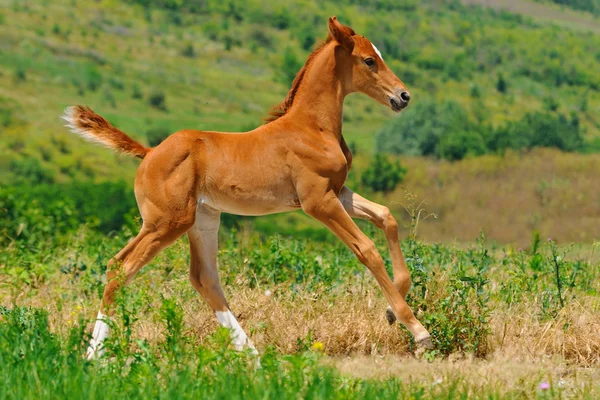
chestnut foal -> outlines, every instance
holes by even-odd
[[[237,349],[248,348],[256,350],[230,310],[219,282],[217,268],[218,232],[221,212],[243,215],[263,215],[300,209],[322,223],[350,248],[375,277],[391,307],[387,316],[391,323],[397,318],[411,333],[421,348],[432,346],[429,333],[415,317],[404,299],[412,283],[398,240],[398,225],[387,207],[372,202],[353,192],[344,185],[353,158],[342,135],[342,108],[345,96],[354,92],[361,92],[398,112],[408,105],[410,95],[402,81],[387,67],[380,53],[372,43],[332,17],[328,22],[329,32],[326,42],[313,52],[295,78],[292,88],[283,103],[274,111],[266,124],[247,133],[226,133],[186,130],[175,133],[155,148],[144,147],[88,108],[77,106],[67,108],[64,118],[73,132],[113,149],[142,159],[135,181],[134,191],[143,222],[140,232],[109,262],[106,287],[87,356],[91,359],[103,353],[102,343],[110,331],[105,320],[111,313],[115,290],[122,284],[127,283],[162,250],[187,232],[191,254],[190,278],[192,285],[207,301],[222,325],[231,329],[232,342]],[[367,219],[385,232],[393,264],[394,280],[390,280],[381,257],[374,244],[355,224],[351,218]]]

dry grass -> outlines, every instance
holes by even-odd
[[[245,281],[226,287],[226,294],[232,309],[259,349],[271,346],[283,353],[293,353],[307,348],[314,342],[323,342],[326,355],[338,357],[347,356],[383,356],[406,357],[410,351],[409,333],[397,326],[388,326],[384,316],[386,302],[372,278],[368,277],[364,281],[348,282],[333,290],[283,286],[250,289]],[[486,362],[494,364],[496,360],[517,355],[532,360],[577,368],[600,367],[600,301],[591,295],[569,303],[554,319],[542,319],[537,313],[539,306],[536,299],[508,308],[499,301],[492,304],[490,345],[492,354]],[[134,280],[129,294],[130,303],[141,304],[136,314],[139,319],[135,326],[135,336],[153,341],[161,339],[163,330],[159,314],[161,297],[175,297],[184,310],[184,318],[190,336],[197,338],[199,344],[203,344],[218,326],[216,319],[208,307],[193,290],[187,281],[186,274],[177,267],[171,277],[165,278],[159,270],[153,269],[144,272]],[[91,321],[97,310],[98,300],[85,295],[62,274],[59,279],[49,282],[40,288],[22,295],[18,301],[22,305],[44,308],[49,312],[52,325],[57,332],[73,324],[80,313]],[[0,293],[3,305],[10,306],[10,296],[4,288]]]
[[[484,7],[489,7],[527,16],[536,18],[538,20],[543,20],[573,29],[588,31],[599,33],[600,29],[597,19],[591,14],[549,4],[543,4],[525,0],[463,0],[463,3],[470,5],[478,5]]]
[[[510,152],[503,156],[489,155],[453,163],[419,158],[402,158],[402,163],[407,166],[409,172],[402,186],[427,202],[426,210],[436,213],[437,219],[430,218],[419,227],[419,234],[424,240],[435,242],[455,240],[462,241],[473,241],[482,230],[489,239],[502,243],[509,243],[525,248],[530,244],[532,230],[539,230],[543,238],[551,237],[560,243],[575,242],[591,243],[600,238],[600,195],[597,173],[600,168],[600,156],[596,154],[588,155],[562,153],[552,149],[537,149],[527,154]],[[406,201],[402,188],[398,188],[393,194],[377,200],[393,209],[397,217],[407,219],[401,204]]]

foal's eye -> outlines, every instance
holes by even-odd
[[[364,58],[364,63],[370,68],[374,66],[375,66],[375,60],[372,58],[366,58],[365,60]]]

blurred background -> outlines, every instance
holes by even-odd
[[[270,108],[283,100],[294,77],[317,42],[327,36],[327,17],[334,15],[376,44],[389,66],[408,86],[412,96],[411,106],[399,116],[363,95],[350,95],[345,104],[343,134],[356,156],[347,186],[389,207],[405,225],[411,224],[405,206],[422,204],[426,218],[418,227],[419,236],[427,242],[474,241],[481,231],[492,241],[526,247],[535,231],[563,242],[593,243],[600,235],[600,0],[503,1],[499,0],[440,1],[434,0],[342,0],[330,1],[288,0],[279,2],[216,0],[132,0],[128,1],[40,0],[0,0],[0,230],[2,243],[17,238],[31,239],[75,230],[83,224],[104,234],[139,225],[132,187],[138,161],[92,145],[69,133],[59,117],[66,105],[85,104],[141,142],[153,146],[178,129],[245,131],[258,127]],[[249,227],[267,235],[274,232],[328,239],[331,235],[300,212],[257,218],[224,217],[225,225]]]

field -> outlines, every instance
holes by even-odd
[[[457,397],[498,398],[597,398],[600,394],[598,367],[600,363],[599,311],[600,270],[589,260],[596,259],[594,247],[585,252],[557,246],[553,241],[535,240],[527,250],[514,251],[487,246],[483,239],[468,247],[425,245],[413,239],[402,243],[414,276],[409,302],[433,335],[435,349],[415,360],[408,332],[395,325],[390,327],[384,317],[386,302],[373,279],[348,250],[336,243],[276,236],[265,238],[249,231],[223,231],[219,270],[231,307],[261,352],[261,368],[256,370],[252,356],[227,350],[228,332],[218,329],[216,318],[187,282],[188,252],[186,241],[182,239],[147,266],[119,298],[116,317],[105,360],[89,363],[82,358],[104,283],[106,262],[131,233],[125,229],[109,237],[85,229],[59,238],[38,242],[35,252],[13,243],[2,253],[2,263],[11,266],[1,280],[0,379],[11,384],[0,386],[2,398],[124,397],[283,398],[453,398]],[[389,265],[381,233],[373,233]]]
[[[259,0],[100,0],[0,0],[0,398],[318,398],[429,399],[448,398],[525,399],[600,398],[600,188],[597,183],[600,163],[600,37],[597,0],[484,1],[480,0],[333,1],[287,0],[267,7]],[[210,309],[188,282],[189,254],[186,236],[158,256],[119,295],[105,357],[92,363],[83,359],[106,280],[106,264],[137,232],[141,223],[131,188],[139,162],[94,146],[67,132],[59,118],[65,106],[85,103],[140,142],[153,146],[173,132],[186,128],[231,131],[252,130],[285,95],[294,76],[318,41],[326,37],[327,17],[334,15],[373,41],[412,94],[411,106],[398,116],[363,95],[351,95],[344,105],[343,133],[355,156],[347,186],[390,208],[400,223],[402,247],[414,280],[407,302],[432,334],[434,348],[416,357],[408,330],[385,321],[386,301],[372,276],[332,234],[301,212],[256,218],[222,215],[218,269],[231,309],[260,351],[260,368],[252,354],[236,352]],[[375,169],[380,155],[403,173],[390,188],[381,189],[364,177],[385,175],[389,166]],[[362,220],[358,225],[375,241],[391,273],[391,263],[383,234]]]

